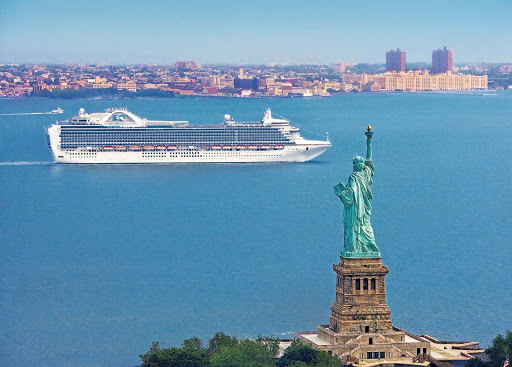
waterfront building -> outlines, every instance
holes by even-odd
[[[331,89],[337,91],[339,91],[341,88],[341,83],[337,81],[326,81],[318,83],[318,88],[322,89],[325,91],[327,91],[327,89]]]
[[[136,92],[137,90],[137,86],[135,82],[131,81],[126,81],[128,82],[123,82],[117,83],[113,86],[119,90],[127,90],[131,92]]]
[[[447,49],[446,45],[443,50],[439,49],[432,52],[432,73],[435,74],[453,72],[453,62],[452,51]]]
[[[349,83],[341,83],[340,86],[340,90],[345,92],[349,92],[353,90],[354,88],[353,84]]]
[[[344,74],[342,77],[342,82],[348,84],[356,84],[361,82],[362,80],[362,74]]]
[[[487,75],[481,76],[462,74],[454,74],[450,72],[446,73],[432,75],[427,70],[422,71],[412,71],[404,73],[394,73],[374,74],[370,79],[380,85],[382,91],[392,91],[401,90],[405,91],[448,90],[469,90],[488,89],[488,80]]]
[[[386,71],[406,72],[406,53],[398,48],[396,51],[392,50],[386,52]]]
[[[256,77],[250,78],[249,77],[237,76],[234,80],[234,88],[240,88],[243,90],[258,90],[258,80]]]

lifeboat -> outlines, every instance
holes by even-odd
[[[232,148],[232,146],[225,145],[221,147],[223,148],[221,149],[226,150],[231,150]]]
[[[146,145],[142,147],[144,148],[142,149],[147,150],[154,150],[155,147],[151,145]]]
[[[167,149],[170,150],[176,150],[179,148],[177,146],[173,145],[172,146],[168,146]]]
[[[248,145],[248,149],[251,150],[257,150],[258,148],[258,146],[256,145]]]
[[[114,147],[112,146],[104,146],[103,149],[109,151],[114,150]]]
[[[282,145],[275,145],[274,148],[276,150],[280,150],[284,149],[284,146]]]
[[[159,150],[165,150],[166,148],[166,146],[156,146],[156,149]]]
[[[269,145],[262,145],[261,144],[260,149],[265,150],[267,150],[271,148]]]
[[[246,148],[246,146],[242,145],[237,145],[236,148],[238,150],[245,150]]]
[[[120,146],[116,146],[115,149],[115,150],[120,151],[124,151],[126,150],[126,146],[124,146],[118,145]]]
[[[215,146],[211,146],[211,149],[214,150],[220,150],[221,148],[221,146],[213,145]]]
[[[129,150],[135,151],[139,151],[141,148],[141,147],[137,145],[133,145],[129,147]]]

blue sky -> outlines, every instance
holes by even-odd
[[[407,52],[407,62],[430,62],[432,50],[446,45],[454,54],[454,62],[512,62],[512,0],[464,1],[439,0],[323,1],[236,0],[196,1],[152,0],[143,1],[95,0],[86,1],[28,0],[0,0],[0,62],[21,62],[42,63],[61,62],[150,63],[171,64],[178,60],[194,60],[200,63],[276,63],[287,64],[310,63],[333,63],[339,59],[349,62],[385,62],[385,51],[398,47]]]

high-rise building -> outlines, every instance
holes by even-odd
[[[175,63],[175,69],[180,70],[195,70],[198,68],[194,61],[179,61]]]
[[[335,64],[333,68],[335,73],[337,73],[342,74],[346,72],[346,64],[339,60],[338,63]]]
[[[446,45],[443,50],[439,49],[432,52],[432,73],[435,74],[450,72],[453,72],[453,64],[452,51],[447,49]]]
[[[386,71],[406,72],[406,54],[405,52],[400,50],[400,49],[395,50],[397,51],[391,50],[388,52],[386,52]]]

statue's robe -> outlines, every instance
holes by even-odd
[[[346,190],[342,191],[340,198],[344,205],[343,219],[344,231],[344,253],[366,253],[379,252],[375,242],[373,229],[370,222],[371,212],[371,203],[372,195],[371,188],[374,171],[374,167],[373,162],[366,160],[364,170],[360,172],[353,172],[350,177]]]

